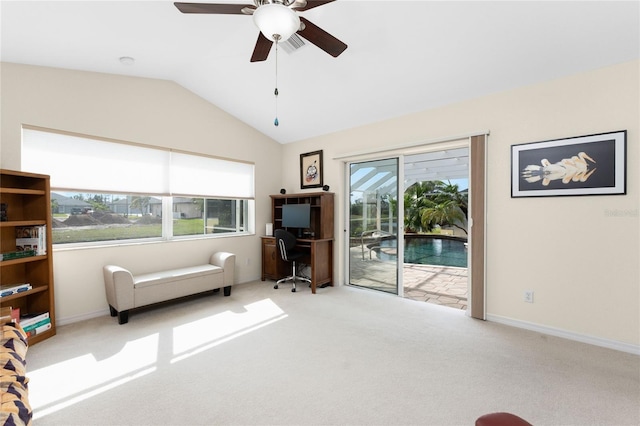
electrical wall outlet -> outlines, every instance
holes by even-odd
[[[524,293],[524,302],[531,303],[533,303],[534,299],[534,292],[531,290],[526,290]]]

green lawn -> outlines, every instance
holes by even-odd
[[[73,227],[61,228],[54,228],[52,232],[53,240],[53,244],[58,244],[84,242],[147,238],[162,237],[162,229],[161,224],[153,224],[137,225],[133,222],[131,225],[123,226],[116,226],[104,228]],[[173,231],[175,236],[194,235],[198,235],[203,234],[203,219],[176,219],[174,223]]]

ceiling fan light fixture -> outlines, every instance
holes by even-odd
[[[268,39],[274,42],[281,42],[287,40],[290,36],[298,31],[300,27],[300,19],[295,11],[281,4],[275,3],[264,4],[257,8],[253,14],[254,22],[264,36]]]

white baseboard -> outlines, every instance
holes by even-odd
[[[607,339],[576,333],[561,329],[545,326],[539,324],[522,321],[496,315],[492,315],[486,314],[486,320],[528,330],[576,341],[616,350],[633,354],[640,355],[640,346],[613,340]]]
[[[75,316],[63,318],[56,318],[56,326],[61,326],[83,321],[86,320],[102,316],[109,315],[110,313],[109,309],[105,309],[107,310],[102,310]]]

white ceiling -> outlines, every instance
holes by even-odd
[[[266,62],[249,63],[258,32],[249,15],[188,15],[180,13],[170,1],[1,1],[1,61],[173,80],[282,144],[293,142],[492,93],[639,58],[640,47],[640,10],[638,1],[537,1],[533,2],[437,1],[366,1],[340,0],[299,13],[350,46],[338,59],[309,44],[291,54],[279,50],[278,115],[280,127],[273,126],[276,105],[273,94],[275,83],[274,49]],[[123,65],[118,59],[123,56],[135,57],[135,65]],[[248,4],[252,1],[221,0],[216,2]]]

